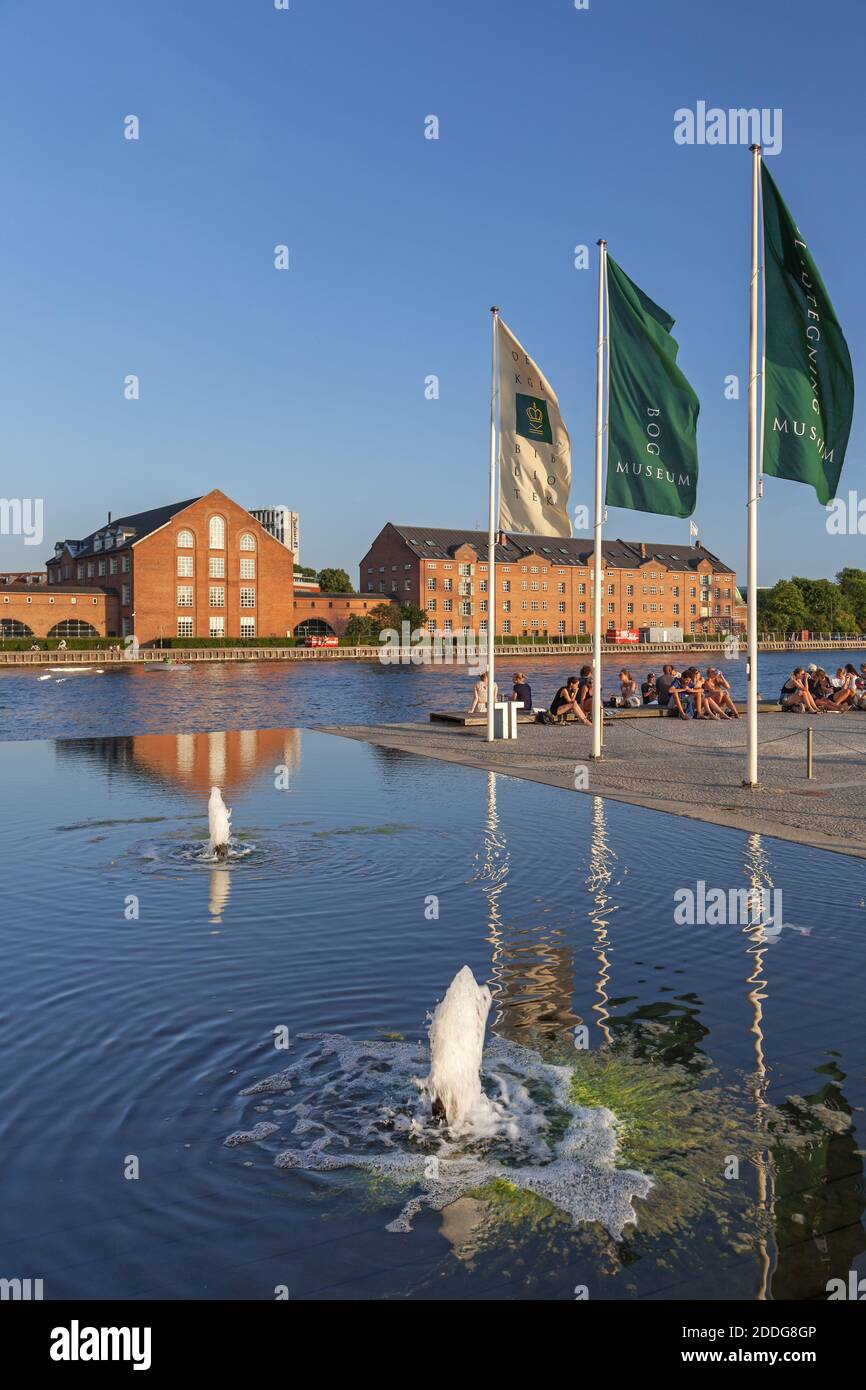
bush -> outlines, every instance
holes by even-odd
[[[104,650],[117,645],[123,646],[123,639],[118,637],[52,638],[17,637],[0,639],[0,650],[9,651],[28,651],[35,645],[39,651],[58,651],[60,641],[65,639],[66,645],[65,650],[74,651]]]

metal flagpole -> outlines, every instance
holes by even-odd
[[[592,759],[602,758],[602,685],[601,681],[602,557],[603,492],[602,488],[604,413],[604,318],[606,275],[606,241],[598,240],[599,252],[596,414],[594,545],[593,554],[593,658],[592,713]]]
[[[748,532],[747,561],[747,770],[743,785],[753,789],[758,788],[758,741],[757,718],[758,677],[757,660],[757,507],[759,498],[758,485],[758,384],[760,181],[761,147],[755,144],[751,147],[752,161],[752,207],[748,409],[748,456],[747,511]]]
[[[496,498],[497,447],[496,410],[499,384],[497,372],[498,364],[498,306],[492,306],[492,361],[490,417],[489,494],[488,558],[487,684],[487,721],[486,740],[491,743],[494,739],[494,701],[496,597],[495,592],[495,552],[497,521]]]

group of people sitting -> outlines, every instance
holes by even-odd
[[[708,667],[705,674],[692,665],[681,672],[668,662],[658,677],[650,671],[640,686],[628,668],[619,671],[619,691],[602,702],[607,709],[653,706],[682,719],[740,719],[727,677],[717,668]],[[864,661],[859,672],[850,663],[838,669],[834,678],[817,665],[795,668],[782,687],[778,702],[787,710],[820,713],[830,712],[843,713],[852,709],[866,710],[866,665]],[[593,667],[585,665],[558,688],[545,714],[560,719],[570,716],[584,724],[592,724]],[[510,700],[518,703],[528,714],[534,711],[532,691],[524,672],[514,672]],[[487,674],[482,672],[475,684],[473,701],[468,713],[485,712],[487,707]],[[493,699],[498,700],[498,687],[494,682]]]
[[[812,713],[844,713],[854,709],[866,710],[866,663],[861,664],[860,672],[850,663],[837,669],[835,677],[831,677],[824,669],[812,663],[806,671],[803,667],[796,667],[781,688],[779,702],[785,710]]]

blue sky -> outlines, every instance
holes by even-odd
[[[573,443],[573,504],[591,501],[594,421],[595,272],[573,269],[573,247],[603,237],[626,272],[676,317],[681,363],[701,399],[698,521],[703,542],[744,572],[749,157],[745,147],[679,147],[673,139],[675,109],[696,104],[783,108],[783,146],[770,168],[808,240],[846,333],[859,381],[865,321],[862,59],[865,22],[861,0],[739,0],[711,7],[691,0],[592,0],[586,12],[569,0],[293,0],[287,13],[268,0],[88,0],[88,4],[0,2],[0,180],[0,495],[45,498],[45,545],[0,536],[0,568],[39,567],[59,536],[83,534],[104,519],[220,487],[248,507],[283,502],[301,513],[302,563],[355,566],[385,521],[447,526],[485,524],[490,304],[495,303],[556,388]],[[795,572],[830,576],[844,565],[866,563],[863,538],[827,536],[824,511],[809,488],[768,478],[761,510],[761,583]],[[633,539],[686,540],[688,523],[612,509],[606,534]],[[863,489],[863,427],[857,408],[840,491]],[[741,400],[723,398],[727,374],[740,374]],[[289,245],[290,270],[273,269],[275,244]],[[142,398],[124,400],[123,379],[138,374]],[[140,140],[122,138],[126,115],[140,116]],[[424,399],[427,375],[440,376],[440,400]],[[440,140],[424,140],[424,118],[439,117]]]

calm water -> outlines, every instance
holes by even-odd
[[[471,700],[473,678],[460,667],[385,667],[376,662],[312,662],[202,665],[183,672],[108,667],[104,675],[86,673],[41,681],[45,668],[24,671],[0,668],[0,740],[152,732],[266,728],[323,723],[375,723],[425,720],[430,709],[467,708]],[[774,699],[793,665],[813,661],[832,671],[850,659],[858,668],[866,653],[767,653],[760,656],[760,686],[765,697]],[[580,669],[580,660],[571,656],[561,661],[548,658],[520,658],[521,666],[528,674],[536,703],[547,705],[565,676]],[[725,671],[737,698],[745,698],[745,662],[740,660],[716,663]],[[630,661],[628,653],[604,661],[605,693],[614,693],[618,670]],[[630,660],[641,680],[649,668],[661,672],[662,661],[641,656]],[[499,684],[509,687],[515,659],[502,658]]]
[[[297,730],[11,742],[0,749],[5,858],[0,999],[1,1275],[45,1279],[45,1297],[273,1298],[277,1284],[298,1298],[571,1298],[580,1284],[595,1298],[823,1297],[827,1279],[866,1271],[863,1173],[866,1034],[862,1005],[865,918],[863,863],[600,800]],[[460,1197],[443,1212],[421,1208],[409,1233],[386,1231],[407,1197],[367,1171],[280,1169],[274,1159],[310,1138],[310,1117],[339,1130],[388,1086],[379,1054],[346,1068],[306,1033],[335,1033],[384,1048],[425,1038],[425,1017],[464,962],[494,991],[493,1034],[576,1066],[583,1096],[619,1112],[630,1163],[656,1182],[621,1241],[595,1223],[577,1230],[551,1205],[502,1184]],[[367,667],[195,672],[195,692],[233,691],[234,705],[314,683],[329,718],[359,713],[340,704],[339,685],[366,682],[369,712],[421,683]],[[673,893],[698,877],[727,888],[763,884],[783,889],[783,927],[674,925]],[[209,783],[223,783],[245,856],[220,869],[199,860]],[[168,717],[172,708],[146,709],[148,678],[136,673],[81,686],[63,701],[122,700],[130,723]],[[283,1068],[307,1061],[304,1087],[240,1095]],[[225,1138],[260,1123],[275,1127],[263,1139],[227,1148]],[[590,1049],[576,1053],[574,1029],[586,1024]],[[290,1048],[277,1051],[274,1030],[286,1028]],[[732,1156],[740,1175],[722,1176]]]

